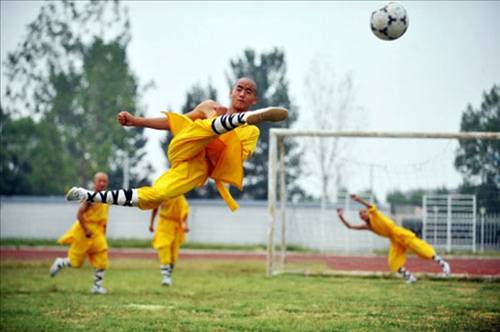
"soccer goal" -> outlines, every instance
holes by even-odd
[[[283,272],[325,272],[336,269],[329,264],[329,257],[341,255],[352,257],[369,254],[387,252],[389,241],[370,232],[349,230],[339,222],[335,209],[343,209],[344,215],[353,224],[359,224],[358,211],[361,206],[350,200],[349,194],[354,193],[377,205],[378,209],[392,218],[399,224],[414,231],[417,235],[444,250],[449,251],[457,245],[464,249],[475,250],[476,226],[475,220],[476,202],[472,196],[458,196],[456,191],[463,178],[454,168],[454,159],[460,140],[500,140],[500,133],[472,132],[447,133],[399,132],[373,132],[277,129],[270,129],[268,175],[268,202],[269,218],[267,253],[267,276]],[[300,154],[303,163],[301,172],[292,167],[294,155]],[[472,219],[464,219],[465,214],[472,215]],[[453,239],[456,234],[460,240]]]

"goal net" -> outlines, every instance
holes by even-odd
[[[454,160],[459,140],[475,139],[500,140],[500,133],[414,133],[313,131],[286,129],[271,129],[269,146],[268,193],[269,222],[267,252],[267,275],[283,272],[326,272],[333,269],[328,263],[328,257],[341,255],[350,256],[384,253],[388,251],[389,241],[367,231],[348,230],[339,220],[336,209],[343,209],[345,218],[352,224],[361,224],[358,214],[361,206],[350,199],[350,194],[354,193],[377,206],[384,213],[401,225],[410,229],[440,250],[447,251],[457,249],[476,250],[476,197],[458,194],[457,190],[463,178],[454,168]],[[301,154],[302,165],[300,175],[292,185],[288,175],[294,172],[288,165],[290,158],[286,150],[290,145]],[[294,186],[301,188],[303,194],[297,195]]]

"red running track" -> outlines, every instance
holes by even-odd
[[[332,269],[338,271],[388,272],[387,259],[381,256],[338,256],[330,255],[289,253],[288,258],[289,262],[311,261],[324,263]],[[500,277],[500,258],[488,258],[484,257],[476,258],[459,258],[453,257],[448,259],[453,274],[472,276],[485,276]],[[13,248],[5,247],[0,249],[0,259],[25,260],[39,260],[52,259],[66,255],[66,249],[46,248]],[[185,250],[180,253],[180,259],[193,260],[197,259],[218,260],[260,260],[264,261],[266,257],[265,253],[230,252],[216,251],[205,251]],[[110,249],[110,259],[157,259],[156,251],[149,249]],[[420,273],[440,273],[440,268],[435,262],[410,256],[406,265],[409,271]]]

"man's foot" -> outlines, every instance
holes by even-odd
[[[271,122],[279,122],[285,120],[288,116],[288,110],[284,108],[280,107],[269,107],[253,111],[249,111],[246,119],[246,123],[253,125],[259,124],[259,123],[268,121]]]
[[[60,270],[62,269],[63,265],[63,258],[56,258],[53,263],[49,271],[49,275],[52,277],[55,277]]]
[[[442,269],[444,276],[448,277],[450,275],[451,271],[450,266],[448,262],[444,262],[442,266]]]
[[[171,276],[165,276],[162,281],[162,285],[167,286],[171,286],[172,284],[172,280]]]
[[[107,291],[104,287],[100,286],[102,287],[93,286],[91,290],[91,293],[96,294],[106,294],[107,292]]]
[[[83,202],[86,200],[87,196],[87,192],[84,188],[78,187],[73,187],[67,192],[66,196],[66,200],[69,201],[76,201]]]
[[[412,275],[407,279],[406,280],[406,284],[412,284],[416,282],[418,280]]]

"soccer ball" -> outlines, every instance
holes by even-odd
[[[395,40],[402,36],[408,28],[409,20],[406,10],[401,4],[394,2],[389,2],[388,4],[372,12],[371,17],[371,30],[377,37],[383,40]]]

